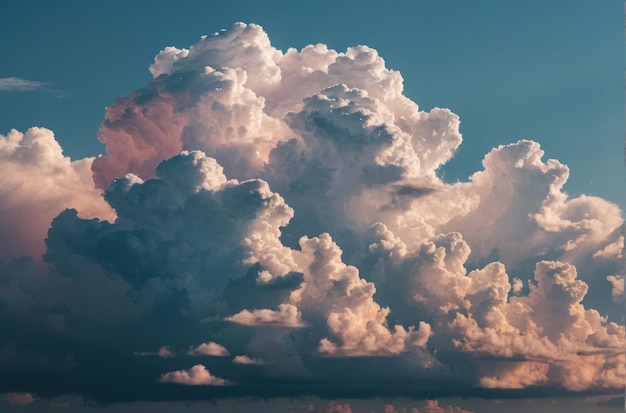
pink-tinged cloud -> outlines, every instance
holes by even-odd
[[[14,392],[12,393],[8,393],[4,395],[7,401],[11,406],[16,407],[21,407],[26,406],[34,402],[35,400],[34,396],[30,393],[22,392]]]
[[[548,381],[548,375],[549,365],[545,363],[533,362],[521,362],[514,363],[514,367],[504,368],[501,372],[489,377],[482,377],[480,380],[480,386],[487,388],[514,389],[522,389],[531,386],[538,386]]]
[[[82,218],[96,218],[114,220],[115,214],[94,186],[90,169],[94,158],[87,158],[75,161],[63,155],[62,149],[56,140],[52,131],[44,128],[30,128],[24,134],[13,129],[6,136],[0,135],[0,233],[5,234],[0,239],[0,259],[9,260],[25,255],[37,258],[45,249],[44,240],[52,219],[66,208],[76,208]]]
[[[140,352],[136,351],[135,350],[134,355],[141,356],[156,356],[162,358],[171,358],[173,357],[177,354],[171,350],[169,346],[164,346],[160,348],[158,349],[160,350],[153,352]]]
[[[230,355],[229,351],[223,346],[214,342],[206,342],[208,343],[203,343],[195,347],[190,348],[186,355],[195,356],[209,356],[224,357]]]
[[[164,383],[172,383],[191,386],[228,386],[236,384],[231,381],[214,376],[207,370],[205,366],[198,364],[187,370],[182,370],[164,373],[159,377],[159,382]]]
[[[256,358],[252,358],[246,355],[238,355],[231,361],[235,364],[246,365],[263,365],[267,364],[267,361],[260,359]]]
[[[246,310],[225,318],[225,321],[252,327],[271,327],[302,328],[307,326],[302,320],[301,312],[294,305],[288,304],[279,304],[278,310],[262,309],[256,309],[252,311]]]
[[[431,334],[431,326],[424,322],[420,322],[418,331],[412,326],[407,329],[400,325],[389,328],[387,324],[387,317],[390,312],[389,308],[382,308],[373,298],[376,291],[375,285],[361,278],[357,268],[344,264],[341,258],[342,251],[327,233],[311,239],[304,237],[300,240],[301,251],[295,253],[304,275],[304,281],[299,288],[292,292],[290,300],[311,313],[324,316],[331,336],[320,340],[318,350],[321,354],[332,356],[380,356],[401,354],[414,347],[424,347]]]
[[[328,405],[324,410],[324,413],[352,413],[352,410],[350,404],[346,402],[338,401],[331,401]]]
[[[170,358],[175,356],[175,353],[168,347],[170,346],[164,346],[159,349],[157,353],[157,356],[163,358]]]
[[[624,275],[607,275],[607,280],[611,283],[612,287],[612,296],[614,300],[620,302],[624,301]]]
[[[393,123],[394,133],[402,134],[408,149],[416,159],[415,167],[425,173],[433,173],[439,164],[449,159],[462,140],[458,130],[458,117],[447,110],[436,109],[430,114],[417,111],[417,106],[402,95],[402,78],[398,72],[387,69],[375,50],[364,46],[350,48],[344,53],[339,53],[323,45],[309,46],[298,52],[294,48],[284,53],[272,47],[266,34],[260,26],[237,23],[230,30],[211,36],[206,36],[188,49],[165,48],[156,58],[150,69],[155,79],[145,88],[135,92],[130,97],[118,99],[108,110],[99,132],[99,139],[106,144],[107,155],[96,160],[93,167],[96,185],[104,189],[111,180],[131,172],[145,179],[152,177],[155,165],[183,150],[199,149],[216,158],[225,168],[229,176],[241,179],[253,177],[268,161],[270,152],[278,143],[293,138],[293,133],[283,119],[286,113],[300,111],[304,99],[338,84],[368,91],[374,104],[384,108],[384,119],[375,112],[371,124],[387,120]]]
[[[570,169],[555,159],[546,159],[538,142],[523,140],[494,148],[483,158],[483,167],[465,182],[447,183],[436,173],[460,146],[459,116],[438,107],[426,113],[402,93],[402,76],[389,68],[375,50],[361,45],[339,53],[321,44],[284,52],[275,49],[259,25],[235,24],[232,29],[205,37],[187,49],[166,48],[154,59],[151,84],[110,106],[98,136],[107,146],[106,156],[72,162],[64,156],[49,130],[32,129],[24,134],[12,132],[0,142],[0,213],[6,258],[41,252],[47,235],[45,263],[20,260],[0,265],[0,319],[15,323],[16,345],[0,348],[0,361],[18,359],[21,340],[32,344],[42,331],[53,331],[71,344],[91,340],[113,347],[155,349],[172,336],[180,343],[207,342],[187,350],[189,355],[225,356],[229,352],[217,342],[268,363],[261,369],[229,365],[244,381],[251,372],[282,380],[319,380],[323,394],[346,390],[354,377],[390,385],[400,373],[412,390],[427,381],[452,379],[460,386],[500,389],[555,388],[579,391],[622,388],[626,379],[624,347],[623,307],[611,300],[623,294],[623,214],[616,205],[588,194],[571,198],[563,191]],[[164,373],[159,381],[193,385],[231,385],[198,364],[190,369]],[[463,410],[431,401],[419,412],[457,412]],[[165,347],[139,355],[169,356],[174,353]],[[338,402],[328,408],[349,409],[349,405]],[[75,205],[80,213],[60,210]],[[80,363],[95,362],[87,354]],[[455,363],[468,360],[461,370]],[[83,217],[110,218],[110,222]],[[103,198],[95,187],[106,189]]]
[[[426,405],[423,408],[424,413],[474,413],[471,411],[465,410],[457,406],[445,405],[441,406],[437,400],[428,400]]]

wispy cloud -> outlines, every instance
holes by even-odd
[[[0,92],[31,92],[36,91],[54,94],[58,98],[64,98],[70,95],[68,91],[52,88],[49,83],[24,79],[17,77],[9,77],[5,78],[0,78]]]
[[[0,78],[0,91],[7,92],[21,92],[34,91],[43,88],[49,84],[43,82],[28,80],[17,77],[9,77],[7,78]]]

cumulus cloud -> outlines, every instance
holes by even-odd
[[[540,385],[548,380],[547,376],[549,368],[549,364],[532,362],[522,362],[511,368],[504,369],[501,374],[497,374],[493,376],[480,378],[480,385],[486,388],[521,389],[530,386]]]
[[[301,251],[297,260],[303,264],[304,280],[299,289],[292,292],[291,300],[299,304],[309,312],[323,316],[333,337],[320,340],[318,349],[320,353],[335,356],[393,355],[403,353],[413,347],[425,347],[432,330],[427,323],[421,322],[419,330],[412,326],[407,329],[400,325],[395,325],[391,330],[387,324],[387,317],[390,312],[390,308],[382,308],[373,298],[376,291],[374,284],[361,278],[357,268],[343,263],[341,259],[341,251],[328,234],[323,234],[319,237],[308,239],[303,237],[300,241]]]
[[[624,301],[624,275],[607,275],[607,280],[611,283],[612,287],[612,297],[617,301]]]
[[[194,356],[212,356],[223,357],[231,355],[225,347],[214,342],[206,342],[208,343],[203,343],[194,348],[193,346],[187,353],[187,355]]]
[[[552,380],[572,390],[580,390],[597,387],[619,388],[626,379],[623,361],[625,336],[623,327],[602,317],[596,310],[585,308],[581,303],[587,291],[587,284],[577,278],[576,270],[571,264],[543,261],[537,264],[535,272],[536,284],[532,285],[528,296],[494,299],[493,291],[481,301],[475,299],[468,316],[457,313],[451,325],[462,333],[463,337],[456,342],[459,347],[468,351],[490,354],[503,357],[523,356],[528,359],[551,361],[551,368],[548,375],[548,365],[540,363],[509,364],[504,373],[497,377],[483,377],[480,382],[487,387],[503,387],[520,388],[539,382]],[[501,272],[499,276],[506,291],[509,287],[504,280],[505,274]],[[480,273],[476,271],[469,277],[477,277]]]
[[[224,386],[233,385],[234,383],[224,379],[214,376],[207,370],[205,366],[198,364],[187,370],[181,370],[164,373],[159,377],[159,382],[164,383],[172,383],[190,386]]]
[[[447,109],[422,110],[402,93],[402,75],[387,68],[379,52],[363,45],[338,52],[320,44],[284,51],[275,49],[260,26],[239,23],[184,49],[168,47],[158,54],[150,68],[153,78],[146,87],[112,103],[97,135],[106,146],[107,155],[75,161],[64,156],[51,131],[38,128],[0,138],[0,232],[11,235],[0,240],[0,306],[0,322],[9,327],[9,336],[0,340],[0,389],[14,392],[16,384],[4,385],[23,364],[36,373],[41,364],[70,378],[62,391],[80,393],[89,387],[71,378],[84,376],[117,388],[93,397],[176,397],[175,393],[160,392],[153,378],[163,371],[159,364],[177,361],[132,357],[135,349],[155,349],[165,342],[191,356],[227,356],[233,351],[235,364],[263,364],[263,368],[242,368],[222,359],[212,359],[211,370],[236,381],[236,395],[310,394],[305,383],[318,382],[320,395],[349,394],[360,380],[379,384],[380,395],[427,393],[434,383],[444,383],[451,393],[480,386],[494,391],[534,389],[603,390],[623,387],[625,327],[616,323],[624,310],[610,299],[623,296],[623,254],[622,213],[616,205],[594,196],[569,197],[563,190],[570,170],[556,159],[546,159],[538,142],[523,140],[494,148],[483,158],[483,167],[464,182],[445,183],[437,173],[460,146],[459,117]],[[158,382],[213,386],[235,384],[212,374],[201,363],[189,369],[162,373]],[[430,402],[414,412],[464,412],[461,408]],[[111,355],[106,364],[78,342],[99,345]],[[175,352],[168,347],[134,354],[170,358]],[[348,403],[332,402],[327,411],[351,411]],[[45,251],[44,262],[16,257],[26,254],[35,257]],[[201,397],[221,397],[207,388]],[[130,381],[142,383],[132,395]],[[293,387],[277,389],[286,379]],[[394,381],[400,371],[406,382]]]
[[[6,136],[0,135],[0,232],[11,235],[0,238],[0,259],[10,260],[25,255],[37,257],[45,250],[44,240],[52,219],[66,208],[76,208],[82,218],[115,219],[115,214],[93,185],[90,168],[94,158],[87,158],[74,161],[63,155],[61,147],[55,139],[52,131],[44,128],[31,128],[24,133],[12,130]]]

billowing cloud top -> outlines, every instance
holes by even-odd
[[[570,170],[556,160],[546,160],[538,142],[523,140],[495,148],[483,159],[483,168],[464,182],[447,184],[436,174],[460,146],[459,118],[447,109],[424,111],[402,94],[402,76],[389,68],[375,50],[362,45],[339,53],[320,44],[283,52],[274,48],[260,26],[238,23],[185,49],[166,47],[151,64],[152,82],[109,107],[99,132],[108,155],[73,162],[64,157],[50,130],[33,128],[24,134],[14,131],[0,140],[2,216],[3,252],[0,268],[0,321],[7,332],[0,341],[0,392],[30,391],[39,394],[83,393],[100,400],[329,394],[353,397],[384,395],[426,396],[440,384],[452,395],[580,391],[600,392],[623,387],[626,377],[620,299],[623,294],[623,238],[621,210],[615,205],[590,195],[570,198],[562,190]],[[45,378],[61,374],[52,387]],[[429,404],[427,411],[440,411],[439,405]]]

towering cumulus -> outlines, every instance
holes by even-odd
[[[401,73],[388,69],[377,51],[362,45],[338,52],[320,44],[284,51],[275,49],[260,25],[237,23],[229,29],[202,38],[186,50],[167,46],[153,59],[150,84],[109,106],[97,136],[106,146],[106,155],[71,162],[47,129],[16,130],[0,138],[0,230],[3,235],[0,268],[0,322],[4,333],[0,339],[0,393],[28,392],[48,395],[81,394],[103,401],[253,396],[362,396],[358,390],[367,384],[375,396],[432,396],[433,388],[448,395],[545,395],[551,392],[604,392],[622,388],[626,380],[623,315],[624,241],[622,211],[613,203],[588,195],[570,198],[563,190],[570,169],[555,159],[546,159],[538,142],[523,140],[498,146],[485,155],[482,169],[457,184],[443,181],[438,172],[460,147],[459,117],[446,108],[423,111],[404,94]],[[337,402],[328,406],[333,412],[351,408]],[[441,409],[435,400],[430,402],[431,410]]]

